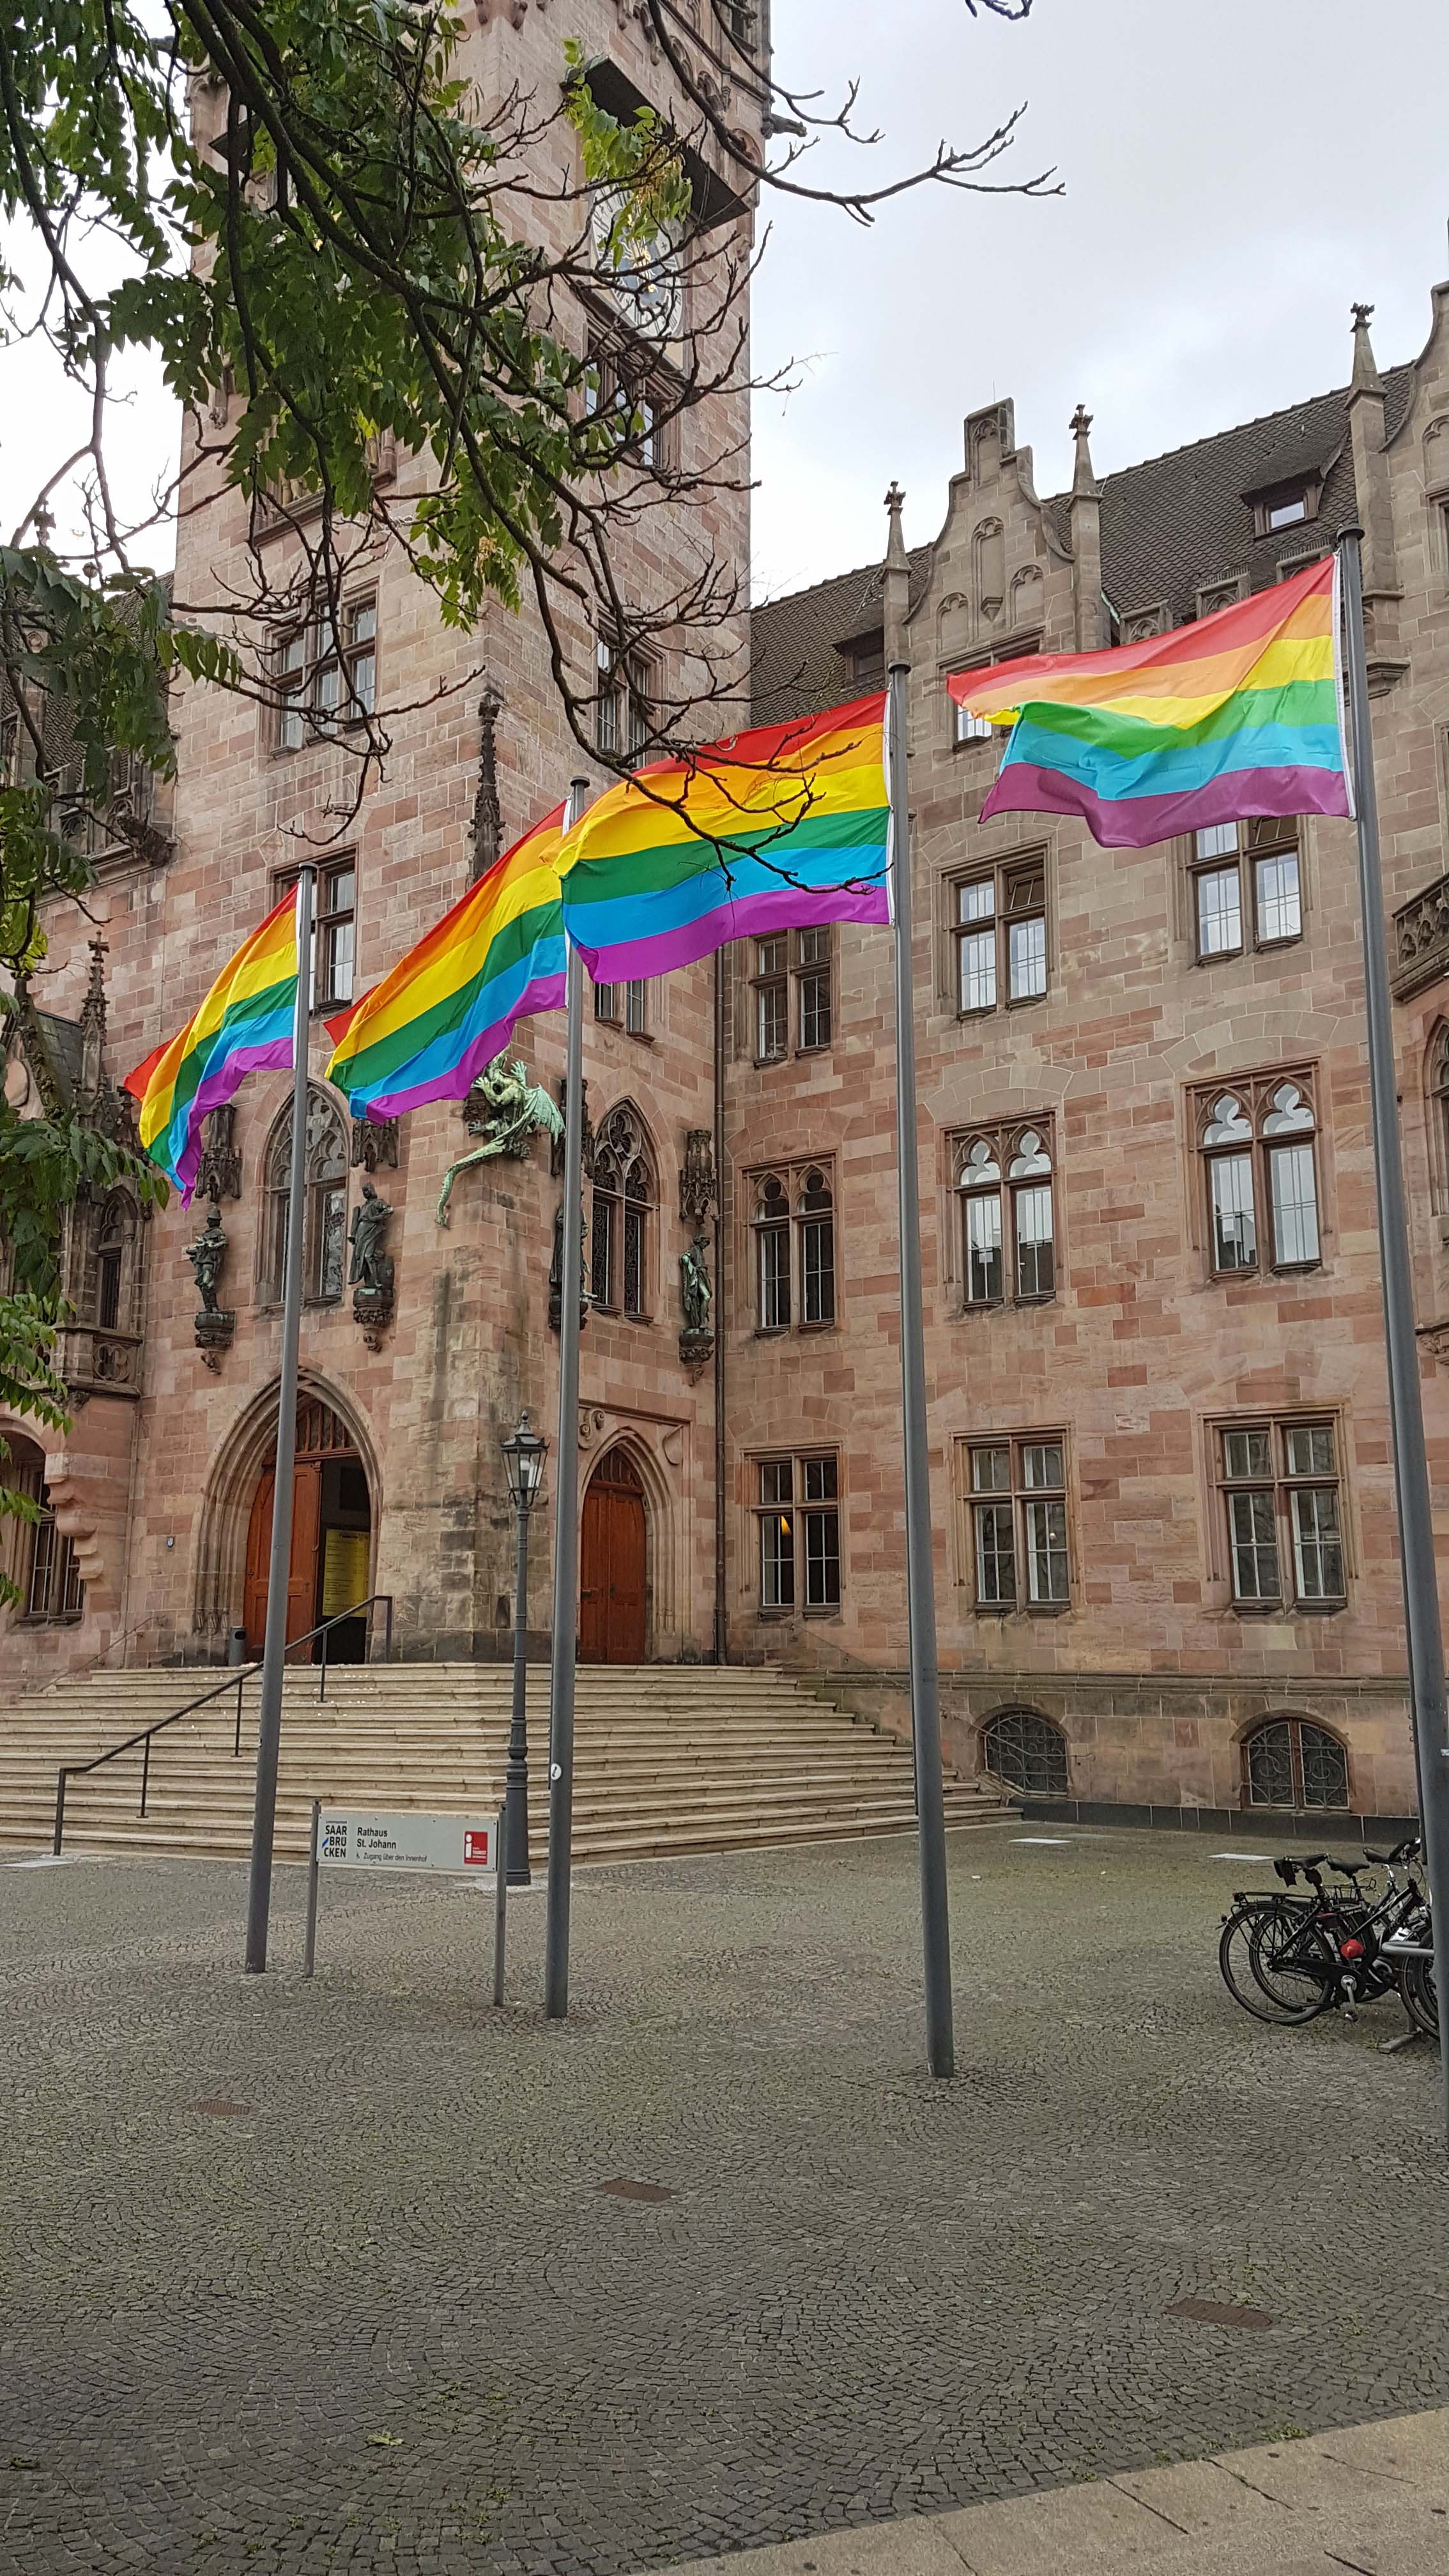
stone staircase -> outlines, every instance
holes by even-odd
[[[911,1748],[822,1701],[787,1675],[755,1668],[580,1668],[577,1685],[574,1858],[583,1864],[834,1840],[914,1829]],[[501,1797],[511,1698],[511,1673],[496,1664],[333,1666],[322,1705],[314,1668],[291,1669],[286,1680],[277,1813],[277,1855],[305,1857],[312,1797],[357,1807],[495,1811]],[[145,1820],[139,1817],[142,1753],[138,1747],[67,1787],[66,1850],[245,1857],[250,1840],[258,1691],[254,1675],[244,1683],[240,1758],[234,1756],[235,1691],[152,1739]],[[87,1760],[164,1716],[220,1675],[169,1668],[93,1674],[0,1707],[0,1845],[42,1851],[51,1841],[58,1764]],[[539,1667],[529,1680],[531,1847],[536,1864],[547,1854],[548,1677]],[[1004,1797],[946,1775],[947,1827],[1000,1823],[1014,1811]]]

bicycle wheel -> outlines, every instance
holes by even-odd
[[[1402,1963],[1398,1976],[1399,1991],[1409,2017],[1416,2027],[1437,2041],[1439,2034],[1437,1996],[1433,1961],[1428,1959],[1409,1959]]]
[[[1277,1898],[1265,1897],[1240,1906],[1227,1919],[1219,1943],[1219,1969],[1234,2000],[1253,2017],[1268,2023],[1283,2025],[1312,2017],[1301,2010],[1301,1996],[1294,1995],[1286,2005],[1255,1974],[1253,1959],[1254,1944],[1270,1925],[1282,1918],[1282,1940],[1287,1938],[1287,1927],[1301,1928],[1304,1918],[1300,1910],[1286,1907]]]
[[[1259,1989],[1275,2009],[1263,2017],[1296,2024],[1306,2023],[1321,2014],[1334,1999],[1338,1988],[1338,1967],[1332,1951],[1310,1916],[1276,1906],[1255,1924],[1249,1938],[1249,1970]]]

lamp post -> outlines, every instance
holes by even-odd
[[[531,1513],[538,1499],[549,1442],[530,1428],[528,1411],[522,1411],[517,1431],[501,1442],[517,1524],[512,1710],[505,1779],[506,1879],[510,1886],[527,1886],[532,1882],[529,1862],[526,1664],[528,1533]]]

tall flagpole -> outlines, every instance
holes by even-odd
[[[1358,835],[1373,1141],[1389,1383],[1412,1706],[1420,1784],[1421,1830],[1432,1905],[1442,2082],[1449,2088],[1449,1720],[1401,1156],[1362,594],[1361,527],[1341,530],[1339,548],[1346,634],[1348,688]]]
[[[907,765],[906,703],[907,665],[893,661],[889,674],[887,751],[891,818],[891,877],[894,924],[901,1319],[909,1656],[922,1912],[927,2063],[933,2077],[954,2075],[954,2050],[924,1345],[917,1127],[911,865]]]
[[[583,1176],[583,966],[572,939],[567,942],[567,1015],[563,1205],[561,1237],[559,1428],[555,1465],[555,1554],[551,1652],[549,1829],[547,1866],[545,2008],[547,2018],[564,2019],[568,2010],[574,1721],[578,1603],[578,1478],[580,1313],[583,1288],[580,1220]],[[582,813],[589,782],[571,781],[565,829],[571,829]]]
[[[294,1051],[291,1142],[275,1480],[260,1705],[245,1958],[246,1973],[262,1973],[266,1968],[290,1573],[300,1323],[303,1281],[304,1209],[314,869],[304,865],[297,881],[297,987],[293,1039]]]

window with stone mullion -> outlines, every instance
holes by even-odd
[[[1276,1272],[1312,1269],[1321,1262],[1316,1116],[1307,1072],[1288,1079],[1272,1075],[1249,1077],[1227,1088],[1204,1091],[1198,1100],[1198,1139],[1206,1176],[1210,1268],[1216,1277],[1247,1275],[1261,1270],[1266,1235],[1269,1267]]]
[[[1334,1608],[1346,1600],[1346,1568],[1338,1459],[1338,1428],[1332,1420],[1278,1420],[1219,1426],[1215,1434],[1217,1472],[1226,1526],[1231,1594],[1235,1606],[1249,1610],[1279,1607],[1287,1596],[1297,1609]]]
[[[1000,1127],[974,1133],[958,1147],[956,1188],[960,1199],[964,1305],[969,1310],[999,1305],[1010,1295],[1018,1304],[1041,1302],[1056,1293],[1056,1265],[1052,1152],[1046,1122],[1039,1126]]]

